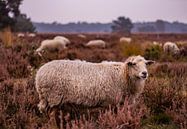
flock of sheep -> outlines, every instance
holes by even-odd
[[[36,51],[40,56],[42,55],[41,53],[45,50],[57,50],[61,51],[67,48],[67,45],[71,43],[70,40],[65,37],[61,36],[57,36],[53,39],[50,39],[42,41],[40,46]],[[158,46],[163,47],[164,52],[168,54],[180,54],[180,50],[176,43],[172,42],[167,42],[163,44],[165,45],[163,45],[160,43],[154,41],[153,44],[154,45],[160,45]],[[85,47],[91,47],[106,48],[106,42],[100,39],[96,39],[98,40],[92,40],[85,44]],[[121,37],[119,40],[120,43],[124,43],[123,42],[127,43],[131,43],[132,41],[132,39],[128,37]],[[85,40],[86,36],[82,35],[78,35],[78,36],[84,38]]]
[[[23,33],[19,33],[16,35],[20,38],[22,38],[26,36],[31,37],[36,37],[36,34],[34,33],[25,33],[27,34]]]
[[[148,76],[147,66],[155,62],[153,61],[144,59],[144,57],[140,56],[131,56],[124,62],[114,62],[104,61],[100,63],[94,63],[78,60],[71,61],[69,60],[55,60],[47,63],[40,67],[36,74],[35,81],[37,91],[39,95],[39,99],[40,101],[38,105],[40,111],[42,112],[52,108],[56,106],[60,106],[66,103],[70,103],[88,106],[100,106],[115,105],[124,101],[125,97],[129,97],[131,104],[135,104],[136,100],[140,95],[144,88],[145,81]],[[42,40],[40,47],[36,51],[41,57],[43,50],[62,50],[67,49],[67,45],[72,43],[71,41],[65,37],[61,36],[57,36],[52,39]],[[180,50],[176,44],[171,42],[166,42],[163,46],[164,52],[176,54],[179,53]],[[95,46],[102,48],[106,48],[106,42],[102,40],[91,40],[84,46],[89,47]],[[123,42],[131,43],[132,39],[127,37],[123,37],[118,41]],[[82,38],[87,38],[83,34],[78,36]],[[154,45],[161,45],[154,41]]]
[[[67,45],[71,43],[69,39],[63,36],[57,36],[53,38],[55,39],[50,39],[44,40],[42,41],[40,46],[36,51],[36,53],[42,56],[42,52],[44,52],[46,50],[50,51],[57,50],[61,51],[65,49],[67,49]],[[163,51],[168,54],[180,54],[180,50],[176,43],[172,42],[167,42],[162,45],[162,44],[155,41],[154,40],[153,45],[160,45],[158,46],[163,47]],[[91,47],[106,48],[106,42],[100,39],[96,40],[92,40],[85,44],[85,47]],[[132,39],[128,37],[121,37],[119,40],[120,43],[131,43],[132,41]],[[29,37],[35,37],[36,35],[37,34],[31,33],[26,34],[26,35],[22,33],[18,33],[17,37],[23,37],[27,35]],[[79,34],[78,37],[84,39],[86,39],[86,36],[82,34]]]
[[[65,37],[61,36],[57,36],[52,39],[43,40],[41,43],[40,47],[36,50],[36,54],[37,53],[41,56],[42,54],[41,53],[46,50],[52,51],[55,50],[61,51],[67,48],[67,45],[71,43],[69,39]],[[86,45],[85,43],[85,47],[92,47],[105,48],[106,46],[106,42],[102,40],[93,40],[89,41]],[[85,38],[85,36],[83,35],[77,35],[81,38]]]

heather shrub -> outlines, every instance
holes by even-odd
[[[93,122],[95,121],[91,119],[93,118],[89,118],[87,119],[83,114],[83,117],[82,115],[80,119],[78,119],[72,120],[66,123],[66,126],[63,126],[67,129],[93,129],[97,128],[97,126],[96,122]]]
[[[11,79],[4,81],[0,84],[0,100],[1,98],[0,105],[0,127],[6,129],[21,128],[26,129],[24,128],[29,128],[33,129],[40,126],[41,123],[45,125],[47,119],[43,116],[39,115],[37,107],[38,100],[37,95],[35,91],[34,84],[34,80],[33,78],[27,79]]]
[[[116,107],[110,107],[107,109],[100,109],[96,111],[99,112],[98,115],[91,115],[90,112],[87,112],[87,114],[81,115],[79,119],[75,118],[73,121],[73,119],[69,119],[70,115],[68,118],[66,115],[66,123],[67,121],[65,128],[68,129],[72,128],[73,129],[85,129],[89,128],[92,129],[99,128],[106,129],[110,128],[112,129],[121,128],[136,129],[141,127],[141,119],[146,115],[147,111],[147,110],[144,104],[142,103],[137,104],[139,105],[133,106],[128,103],[128,100],[125,100],[124,104],[120,106],[119,105]],[[90,110],[92,110],[91,108]],[[62,122],[62,120],[60,121]],[[64,124],[60,124],[62,125]]]
[[[121,106],[117,107],[117,112],[113,111],[115,110],[109,109],[109,110],[104,112],[99,115],[98,124],[99,122],[99,127],[104,129],[107,128],[124,128],[133,129],[140,128],[141,124],[141,120],[143,116],[147,113],[147,110],[145,106],[141,102],[141,104],[137,106],[133,106],[129,105],[127,99],[124,103],[124,105],[120,107]]]
[[[22,87],[15,86],[14,82],[16,81],[14,80],[8,80],[1,83],[0,88],[0,93],[1,93],[0,97],[1,101],[0,107],[1,111],[0,109],[1,118],[0,118],[3,122],[1,126],[5,128],[24,128],[25,122],[27,115],[23,111],[24,105],[22,105],[24,102],[25,101],[23,96],[25,96],[22,92],[21,94],[19,93],[23,91]]]
[[[4,71],[8,71],[8,74],[12,77],[16,78],[20,78],[24,77],[24,78],[30,75],[31,73],[31,67],[32,67],[36,68],[40,66],[43,60],[41,60],[41,59],[38,55],[34,54],[34,47],[36,47],[32,44],[15,43],[12,47],[8,49],[4,49],[3,45],[2,47],[1,45],[0,50],[2,50],[0,56],[0,60],[2,60],[2,62],[0,64],[2,63],[2,64]]]
[[[150,47],[145,49],[144,57],[147,59],[158,60],[162,54],[162,50],[160,46],[158,45],[154,45],[150,46]]]
[[[41,65],[44,61],[41,57],[36,54],[35,51],[31,51],[31,50],[27,52],[28,56],[27,59],[30,65],[34,68],[38,68],[40,65],[41,67]]]
[[[6,66],[7,70],[11,76],[12,77],[17,78],[26,77],[28,76],[30,71],[29,70],[28,68],[29,64],[27,60],[21,55],[17,53],[14,51],[10,50],[10,52],[9,50],[7,54],[6,52]]]
[[[179,107],[183,104],[184,100],[184,97],[180,95],[181,90],[183,90],[183,85],[179,85],[185,82],[186,84],[187,82],[187,80],[184,78],[180,78],[180,81],[178,81],[178,78],[174,78],[170,80],[169,78],[159,78],[152,77],[154,78],[150,78],[145,87],[143,96],[144,98],[145,103],[150,109],[152,113],[156,113],[156,114],[165,112],[165,110],[171,106],[173,102],[173,101],[177,101]]]
[[[74,52],[71,52],[67,53],[67,58],[71,60],[75,60],[77,58],[77,54]]]
[[[185,63],[157,63],[156,65],[152,67],[151,71],[152,75],[153,73],[155,77],[167,77],[171,78],[176,77],[183,77],[187,76],[187,64]]]
[[[171,117],[168,115],[164,113],[158,113],[160,114],[156,114],[151,117],[150,120],[151,123],[160,124],[170,124],[171,121]]]
[[[184,101],[183,105],[180,107],[178,107],[178,105],[176,101],[173,101],[172,105],[171,106],[171,107],[166,110],[166,114],[171,118],[174,123],[178,125],[178,128],[182,129],[186,129],[187,127],[187,102]]]
[[[4,80],[5,80],[10,77],[8,72],[7,69],[6,70],[4,64],[0,64],[0,69],[1,73],[0,78],[0,82]]]
[[[184,57],[186,57],[187,55],[187,46],[182,46],[184,47],[180,48],[180,55]]]

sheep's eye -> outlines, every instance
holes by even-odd
[[[137,63],[129,62],[128,61],[128,66],[135,66],[136,64]]]

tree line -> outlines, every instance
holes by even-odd
[[[130,18],[122,16],[118,17],[117,19],[112,21],[112,23],[104,24],[99,23],[91,24],[84,22],[86,23],[69,23],[66,25],[59,24],[55,22],[51,24],[46,24],[42,23],[40,24],[36,24],[36,28],[33,24],[30,18],[28,18],[26,14],[21,13],[19,8],[23,1],[24,0],[0,0],[0,31],[8,27],[11,28],[11,31],[16,32],[35,32],[37,27],[40,27],[42,25],[43,28],[48,28],[48,30],[53,29],[56,25],[58,32],[64,32],[67,30],[68,32],[77,31],[75,32],[80,32],[83,30],[81,29],[87,30],[89,31],[94,29],[94,32],[98,30],[100,31],[117,33],[121,34],[130,35],[135,26],[137,29],[134,31],[139,32],[143,32],[148,33],[155,32],[159,33],[170,32],[174,31],[180,32],[180,29],[178,31],[177,28],[181,28],[182,28],[181,32],[187,32],[187,29],[186,24],[184,24],[177,22],[170,23],[166,21],[160,20],[155,21],[157,22],[147,23],[137,23],[133,24]],[[167,28],[169,28],[169,32],[168,30]]]

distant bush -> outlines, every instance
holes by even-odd
[[[158,45],[153,45],[151,46],[145,50],[144,57],[147,59],[151,59],[156,60],[157,58],[157,61],[160,57],[162,53],[162,50],[160,46]]]
[[[141,44],[135,43],[122,43],[120,44],[123,56],[128,57],[128,56],[137,55],[143,55],[143,49],[141,48]]]

